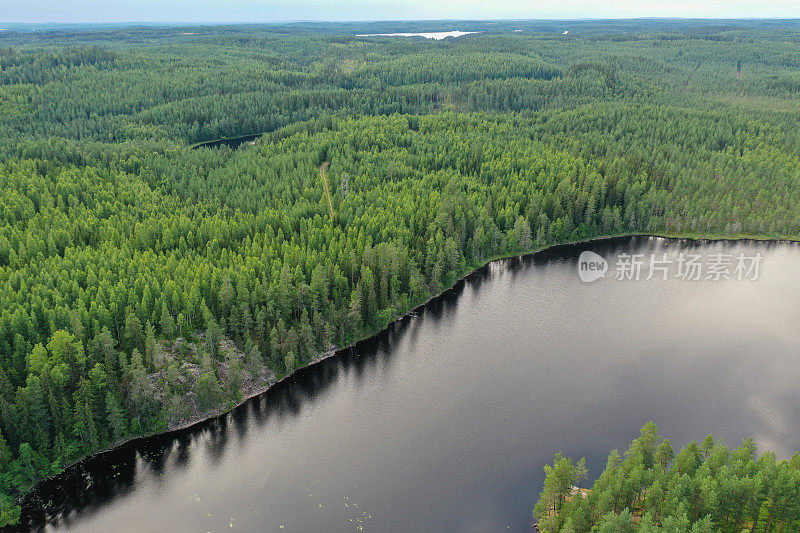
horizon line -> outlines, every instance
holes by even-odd
[[[183,21],[153,20],[83,21],[41,21],[37,22],[17,21],[0,21],[4,25],[22,25],[31,26],[54,25],[148,25],[181,26],[197,25],[208,26],[253,25],[282,25],[312,23],[323,24],[385,23],[412,22],[560,22],[600,22],[623,21],[652,20],[694,21],[800,21],[800,16],[748,17],[697,17],[675,16],[625,17],[601,18],[596,17],[574,18],[513,18],[491,19],[469,18],[462,19],[456,18],[406,19],[349,19],[345,20],[317,19],[253,20],[229,21]]]

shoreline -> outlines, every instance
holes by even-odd
[[[800,244],[800,239],[789,237],[768,237],[744,235],[738,237],[722,236],[688,236],[689,234],[626,233],[622,234],[601,236],[547,245],[521,253],[503,254],[494,256],[455,279],[451,285],[398,315],[387,324],[385,328],[367,335],[345,346],[320,353],[310,359],[308,363],[293,370],[279,379],[270,380],[267,385],[260,387],[244,396],[230,408],[214,409],[200,417],[160,431],[130,437],[105,448],[83,456],[66,465],[56,474],[39,480],[27,491],[21,495],[18,504],[24,504],[27,497],[35,492],[40,485],[57,478],[81,463],[115,451],[123,447],[135,445],[140,442],[155,438],[162,438],[187,432],[227,415],[254,399],[261,396],[299,372],[354,348],[361,343],[369,341],[384,333],[392,326],[408,317],[418,317],[417,312],[452,289],[458,284],[492,263],[517,257],[522,258],[561,248],[566,248],[599,242],[638,237],[663,239],[701,243],[723,242],[732,243],[740,242],[786,244]]]

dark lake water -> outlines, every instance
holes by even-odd
[[[191,147],[194,149],[202,147],[213,148],[218,148],[222,146],[226,146],[235,149],[244,143],[253,143],[264,134],[262,132],[257,134],[252,134],[239,137],[231,138],[218,139],[199,143]]]
[[[67,474],[42,486],[26,508],[32,522],[75,531],[293,531],[297,532],[404,531],[529,531],[531,510],[542,486],[544,465],[558,450],[575,458],[586,456],[592,477],[598,474],[610,449],[625,446],[651,418],[676,447],[711,433],[734,445],[747,435],[784,458],[800,447],[800,248],[791,244],[742,243],[701,245],[651,238],[628,238],[552,250],[535,256],[492,263],[426,307],[417,317],[407,318],[377,338],[304,371],[231,414],[193,430],[124,447],[71,469]],[[762,255],[758,280],[677,280],[674,264],[667,281],[655,278],[617,281],[612,270],[593,284],[578,280],[577,257],[587,248],[612,261],[619,253],[642,254],[703,254],[706,268],[713,253]]]

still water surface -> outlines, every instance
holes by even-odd
[[[732,444],[749,435],[784,458],[800,446],[800,258],[797,245],[756,243],[702,245],[651,238],[628,238],[552,250],[532,257],[494,262],[376,339],[306,370],[231,414],[193,430],[124,447],[74,468],[56,481],[43,485],[26,511],[34,522],[48,518],[48,527],[76,531],[326,531],[529,531],[530,514],[543,480],[542,466],[559,450],[572,457],[586,456],[591,474],[598,475],[608,450],[626,445],[651,418],[676,447],[711,433]],[[616,281],[610,275],[589,285],[578,280],[576,261],[585,248],[609,258],[622,251],[634,253],[722,252],[763,255],[759,281]]]
[[[356,37],[422,37],[437,40],[442,40],[449,37],[455,38],[471,34],[482,33],[477,31],[458,31],[429,32],[415,33],[386,33],[364,34],[357,34]]]

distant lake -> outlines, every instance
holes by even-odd
[[[42,485],[24,507],[29,524],[82,532],[239,531],[334,532],[442,532],[530,531],[531,510],[543,485],[543,466],[559,451],[574,458],[586,456],[592,479],[602,470],[608,450],[625,447],[652,418],[676,448],[712,433],[733,446],[748,435],[783,459],[800,447],[800,257],[798,245],[761,243],[697,243],[653,238],[626,238],[558,248],[532,256],[493,262],[378,337],[306,369],[232,413],[197,428],[132,444],[95,458]],[[578,256],[588,249],[607,259],[623,254],[674,258],[682,254],[762,256],[758,281],[688,280],[658,274],[651,279],[617,281],[611,272],[589,284],[578,279]]]
[[[208,148],[218,148],[222,146],[226,146],[234,149],[238,148],[241,144],[255,144],[255,141],[265,133],[257,133],[238,137],[218,139],[197,143],[190,148],[194,149],[203,147]]]
[[[373,37],[378,36],[395,37],[393,36],[402,37],[422,37],[439,40],[449,37],[458,37],[469,34],[482,33],[477,31],[451,31],[449,32],[434,32],[412,33],[388,33],[366,34],[357,34],[358,37]]]

